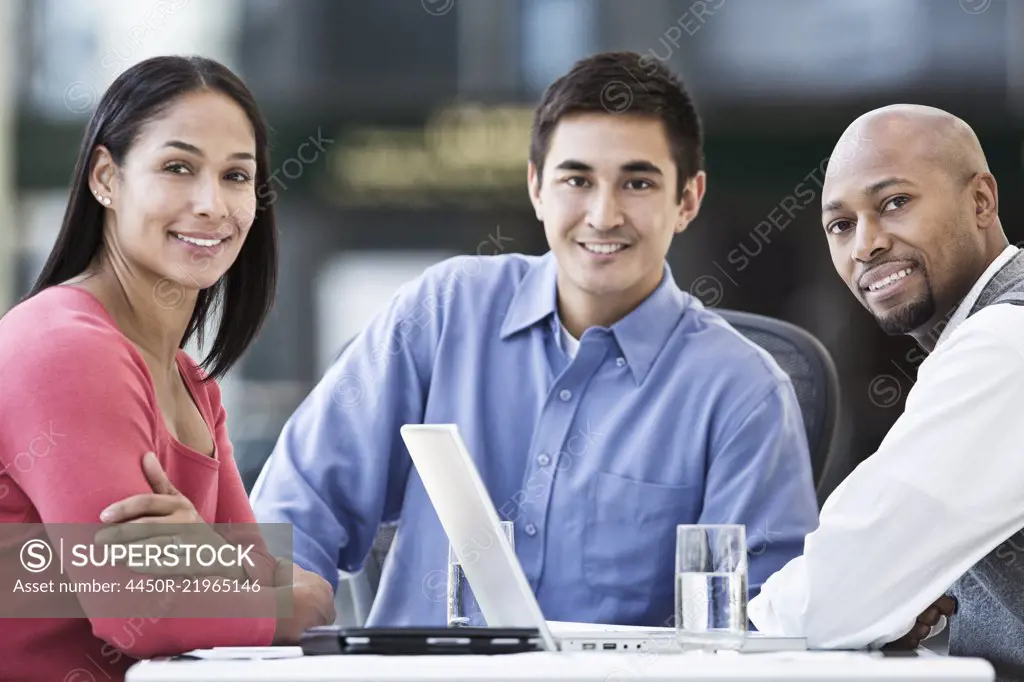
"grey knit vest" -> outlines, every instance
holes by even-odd
[[[1024,680],[1024,528],[981,560],[954,584],[950,592],[958,600],[959,610],[950,622],[950,654],[985,658],[996,668],[997,680]],[[1003,266],[987,284],[970,312],[969,316],[990,305],[999,304],[1024,305],[1024,249]],[[986,452],[963,453],[967,456],[984,458]],[[986,475],[999,476],[1000,471],[986,471]],[[1024,444],[1019,455],[1024,457]],[[1023,488],[1020,503],[1024,504]],[[979,467],[986,466],[981,459]]]

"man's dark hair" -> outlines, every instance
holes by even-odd
[[[686,182],[704,168],[702,124],[692,99],[679,79],[660,64],[633,52],[611,52],[594,55],[576,62],[570,71],[547,88],[535,112],[531,132],[530,159],[537,169],[537,179],[539,183],[552,132],[564,116],[576,113],[602,113],[610,115],[630,115],[647,117],[661,121],[665,127],[672,157],[677,167],[677,201],[681,200]]]

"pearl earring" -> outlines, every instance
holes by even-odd
[[[109,197],[101,197],[98,191],[95,195],[96,199],[102,204],[106,206],[110,205],[111,201]]]

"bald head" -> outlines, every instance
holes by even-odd
[[[943,110],[922,105],[896,104],[873,110],[857,118],[845,131],[836,145],[828,166],[830,176],[842,172],[844,163],[855,160],[863,152],[901,151],[904,155],[932,164],[947,171],[955,181],[965,182],[978,173],[990,171],[978,138],[968,124],[959,118]]]
[[[912,333],[921,343],[939,318],[963,298],[983,271],[1007,244],[998,216],[997,188],[978,138],[964,121],[942,110],[925,106],[900,104],[877,109],[858,117],[843,133],[831,154],[822,191],[822,220],[835,267],[854,294],[889,333]]]

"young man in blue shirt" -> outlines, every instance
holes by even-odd
[[[444,625],[444,591],[429,583],[445,570],[448,542],[398,433],[404,423],[457,423],[501,517],[515,521],[515,550],[546,617],[552,620],[664,626],[673,616],[675,525],[687,523],[742,523],[748,526],[752,596],[765,578],[802,552],[804,536],[816,527],[818,511],[801,413],[790,380],[771,358],[677,286],[665,261],[672,238],[696,217],[705,191],[701,123],[689,96],[676,78],[663,70],[641,72],[634,53],[611,53],[584,59],[549,88],[535,114],[528,175],[530,197],[551,249],[543,256],[457,257],[437,264],[400,289],[389,305],[342,354],[288,422],[252,494],[260,521],[294,523],[294,561],[336,583],[338,568],[353,572],[363,565],[381,521],[400,520],[368,624],[375,625]],[[605,109],[609,82],[622,85],[624,68],[637,78],[626,111]]]

